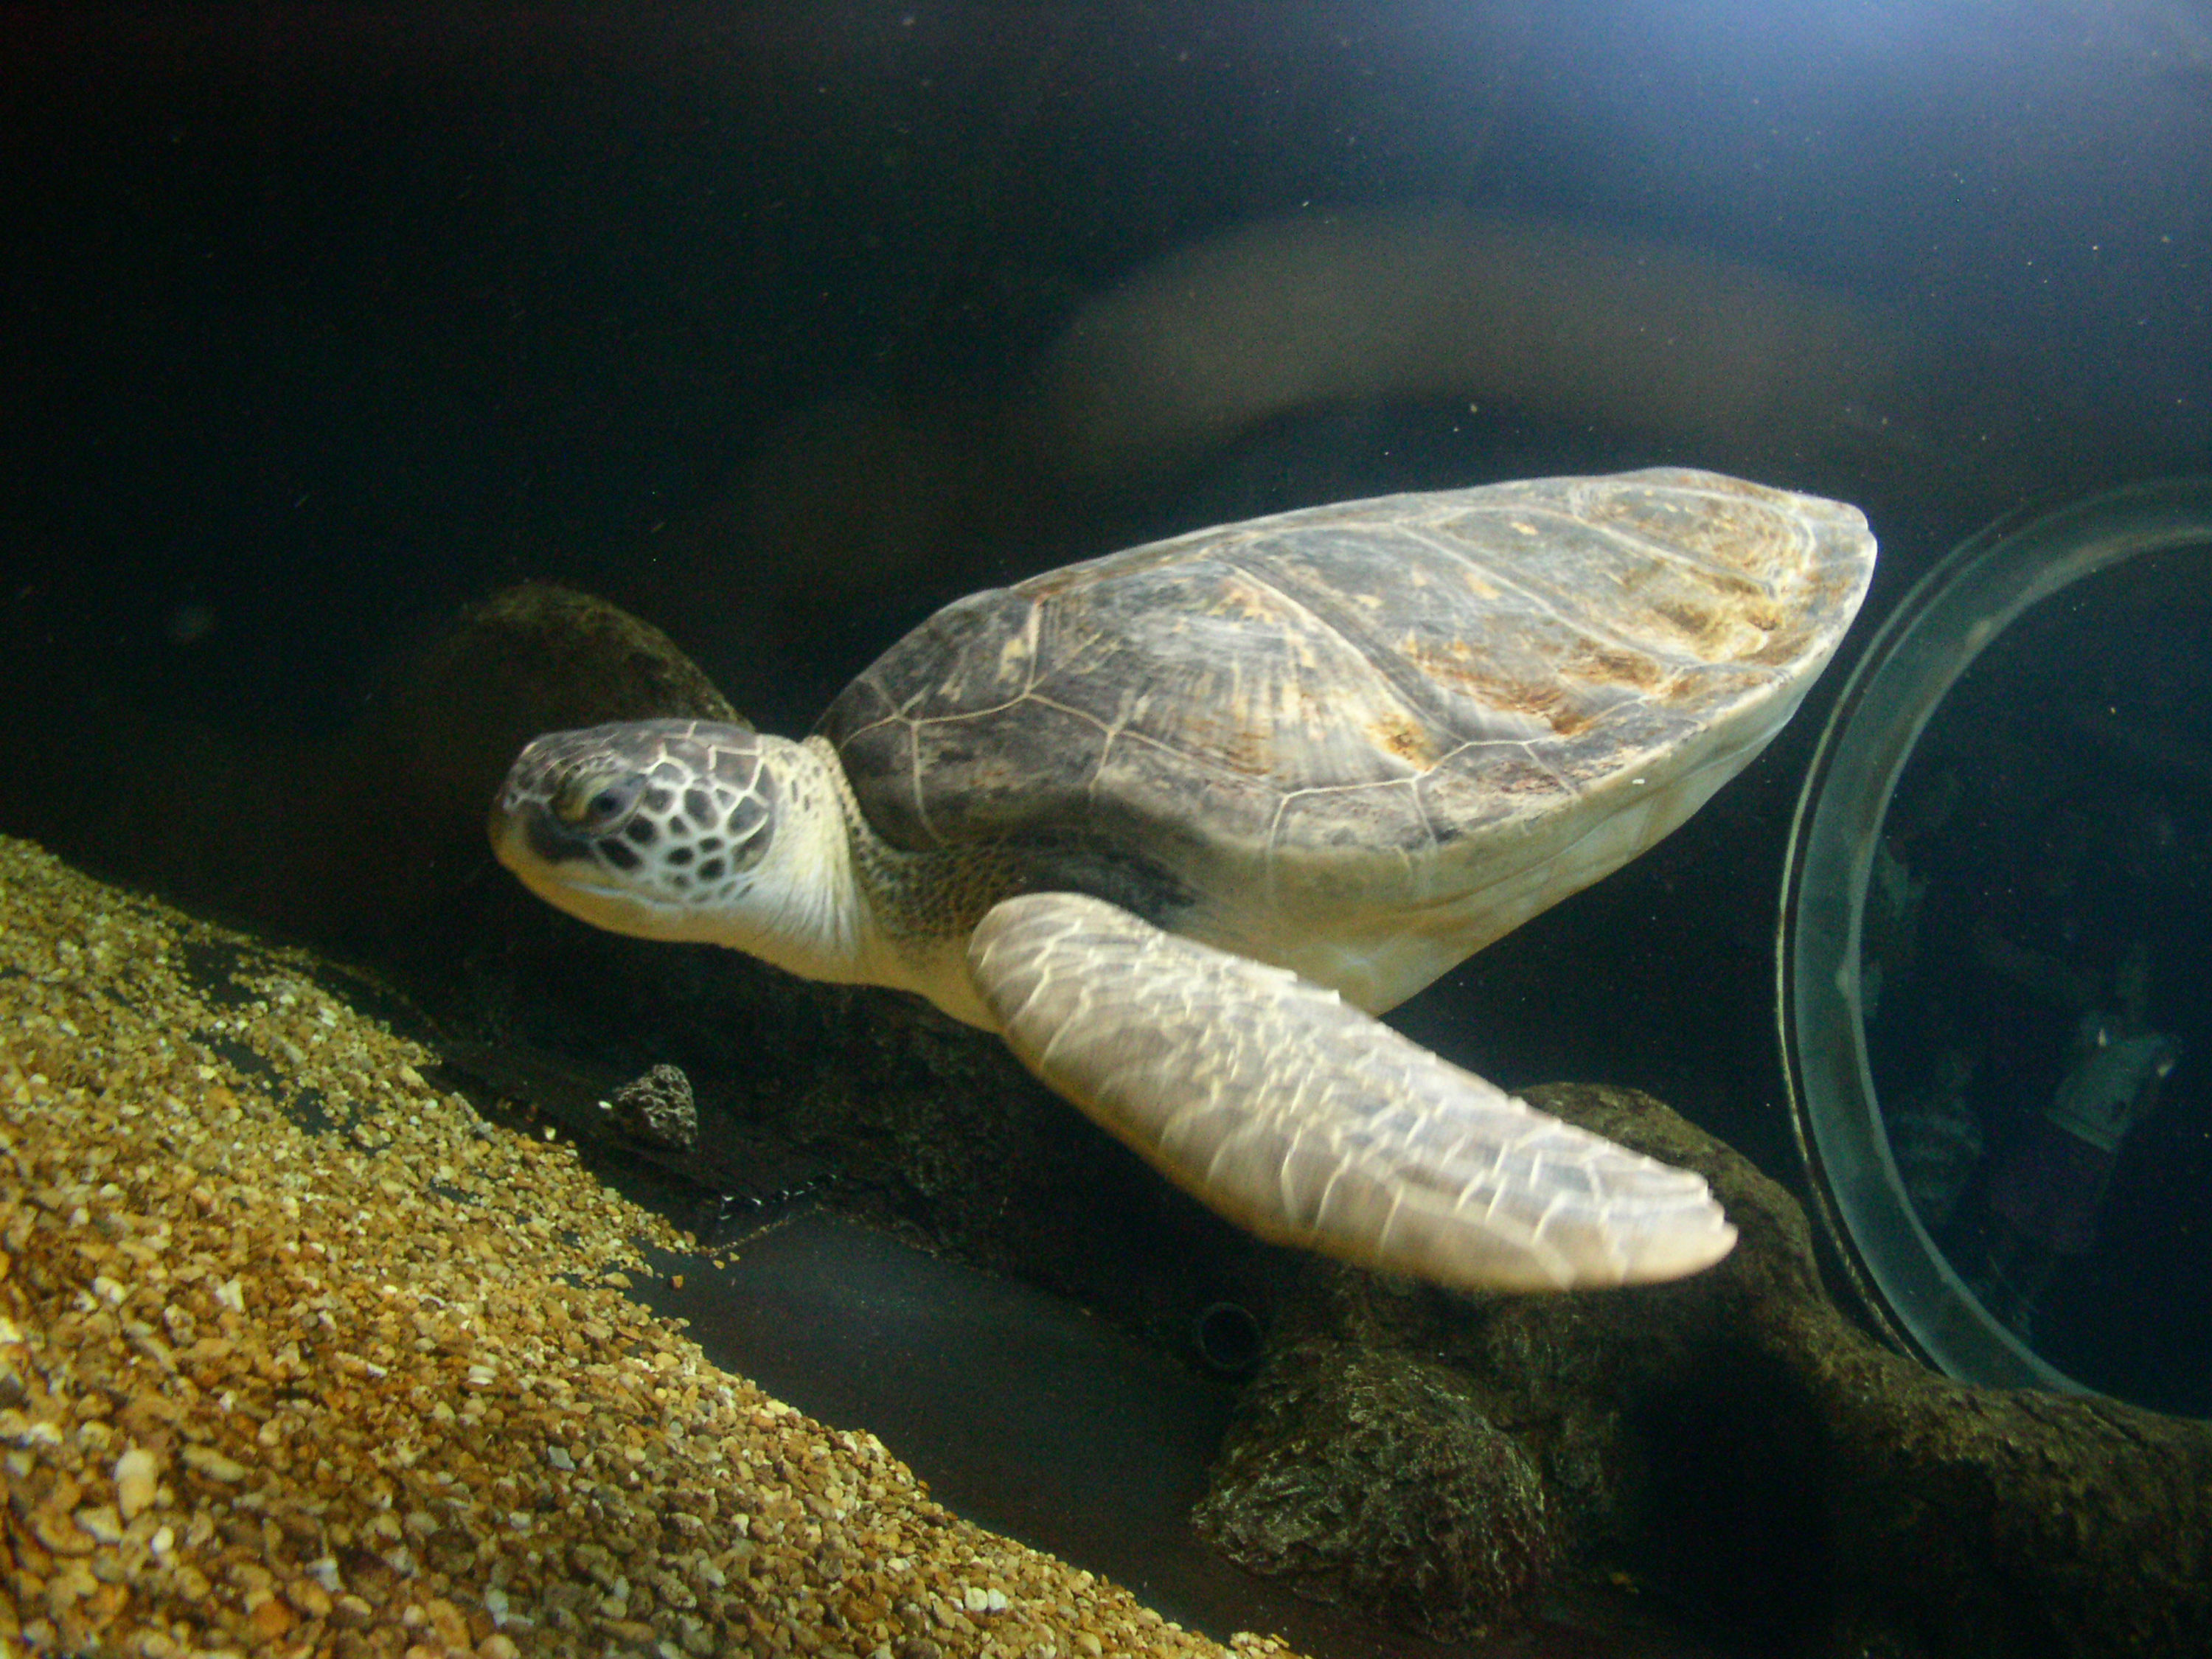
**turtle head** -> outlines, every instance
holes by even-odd
[[[532,741],[514,763],[493,805],[489,828],[495,855],[541,898],[608,931],[652,939],[712,942],[738,948],[811,977],[842,978],[838,959],[854,945],[852,887],[845,824],[829,760],[809,747],[740,726],[690,720],[650,720],[552,733]]]

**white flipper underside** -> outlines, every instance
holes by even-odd
[[[1698,1271],[1725,1255],[1736,1237],[1701,1176],[1657,1163],[1548,1115],[1423,1049],[1325,989],[1284,971],[1166,933],[1114,906],[1076,894],[1047,893],[1009,900],[988,913],[969,945],[969,971],[1015,1053],[1037,1076],[1205,1203],[1261,1237],[1456,1288],[1562,1289],[1664,1280]]]

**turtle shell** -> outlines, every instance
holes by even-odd
[[[1706,473],[1670,468],[1611,477],[1556,478],[1329,505],[1194,532],[975,594],[946,607],[891,648],[836,699],[818,729],[836,746],[863,812],[888,842],[914,851],[1029,839],[1118,843],[1239,906],[1274,905],[1287,926],[1335,927],[1337,915],[1449,908],[1455,959],[1637,853],[1679,822],[1778,730],[1843,635],[1870,578],[1875,544],[1856,508]],[[1515,883],[1493,902],[1468,896]]]

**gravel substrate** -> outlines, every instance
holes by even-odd
[[[28,844],[0,839],[0,1461],[6,1483],[0,1653],[451,1655],[799,1653],[899,1658],[1222,1653],[1099,1578],[957,1520],[868,1433],[827,1429],[710,1364],[678,1329],[624,1297],[646,1243],[683,1251],[692,1242],[599,1184],[569,1146],[501,1127],[422,1079],[433,1059],[319,985],[314,963],[89,881]],[[1284,1653],[1273,1638],[1237,1636],[1241,1654]]]

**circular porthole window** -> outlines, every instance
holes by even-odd
[[[1795,1127],[1823,1224],[1870,1315],[1895,1342],[1953,1376],[1974,1382],[2097,1391],[2169,1413],[2212,1416],[2212,478],[2132,486],[1988,532],[1951,554],[1887,620],[1839,698],[1799,802],[1785,877],[1778,959],[1781,1032]]]

